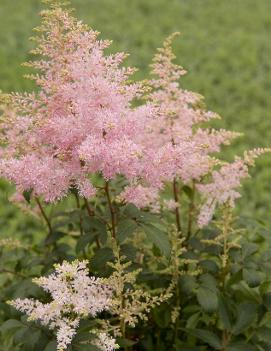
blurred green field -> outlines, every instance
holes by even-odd
[[[140,68],[139,78],[144,77],[156,47],[160,46],[165,37],[175,31],[180,31],[183,35],[176,40],[175,45],[178,63],[182,64],[190,73],[183,79],[183,86],[203,94],[209,108],[221,114],[224,118],[218,125],[245,133],[244,137],[237,141],[227,153],[229,157],[248,148],[271,145],[271,43],[270,39],[271,29],[271,0],[114,0],[73,0],[72,4],[76,9],[77,16],[102,33],[102,37],[113,39],[112,49],[125,51],[131,54],[127,62]],[[28,37],[32,35],[31,29],[39,23],[38,11],[41,7],[39,0],[0,0],[0,89],[4,91],[29,90],[33,88],[30,82],[22,78],[25,69],[19,65],[29,58],[28,52],[31,47]],[[256,170],[252,172],[253,178],[245,184],[243,198],[239,203],[239,209],[243,215],[256,216],[265,221],[270,221],[271,207],[271,154],[258,161]],[[9,231],[16,231],[16,225],[8,227],[15,219],[13,212],[9,208],[9,220],[4,216],[7,211],[5,189],[3,185],[1,197],[2,208],[0,212],[2,227]]]

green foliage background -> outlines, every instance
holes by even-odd
[[[271,25],[271,0],[113,0],[73,0],[72,3],[76,10],[77,16],[102,33],[102,37],[113,39],[113,50],[121,50],[131,53],[127,63],[137,66],[140,70],[137,77],[142,78],[147,73],[149,64],[156,48],[160,46],[165,37],[175,31],[180,31],[183,35],[174,42],[177,59],[189,72],[183,79],[183,86],[203,94],[209,108],[221,114],[224,119],[217,125],[245,133],[244,137],[239,139],[226,154],[229,159],[234,153],[242,151],[246,148],[271,145],[271,43],[270,39]],[[29,90],[33,88],[30,82],[21,77],[26,71],[20,64],[29,58],[28,50],[32,48],[28,39],[32,34],[32,30],[39,22],[38,13],[41,7],[40,0],[0,0],[0,89],[4,91]],[[269,221],[271,206],[270,198],[271,190],[270,178],[271,172],[271,156],[267,155],[259,161],[256,169],[253,173],[253,179],[248,181],[245,186],[243,199],[239,203],[242,215],[255,216],[265,221]],[[18,216],[13,207],[7,207],[6,185],[2,185],[0,214],[2,227],[1,231],[7,233],[24,230],[18,222]]]

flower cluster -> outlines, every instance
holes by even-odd
[[[94,343],[97,346],[102,350],[105,351],[113,351],[119,348],[119,347],[118,343],[117,345],[115,339],[111,337],[106,333],[102,332],[103,333],[99,333],[97,338]]]
[[[136,136],[144,127],[143,118],[151,112],[147,105],[132,109],[131,103],[142,93],[142,83],[128,84],[128,79],[134,69],[119,67],[126,55],[122,53],[105,56],[104,51],[111,42],[97,39],[98,33],[72,18],[68,10],[53,6],[50,10],[43,12],[43,23],[39,30],[42,34],[37,38],[38,46],[34,51],[41,59],[27,64],[38,70],[39,74],[31,76],[40,88],[38,93],[24,94],[11,94],[6,101],[10,108],[3,108],[2,135],[2,142],[5,146],[1,151],[1,174],[16,183],[18,191],[32,190],[36,196],[42,196],[47,203],[55,201],[66,195],[70,187],[76,187],[80,195],[88,198],[95,195],[95,190],[87,178],[90,173],[101,172],[106,179],[114,178],[119,173],[130,179],[138,175],[142,171],[141,157],[143,150]]]
[[[264,149],[260,148],[245,153],[244,158],[236,157],[234,163],[227,163],[221,166],[221,169],[212,171],[212,182],[205,184],[199,184],[196,186],[205,199],[204,203],[201,207],[198,219],[198,223],[200,227],[207,225],[211,219],[217,204],[220,205],[227,204],[231,207],[234,207],[235,202],[241,195],[236,189],[241,186],[241,180],[249,176],[248,167],[254,165],[254,159],[266,152],[270,152],[270,149]]]
[[[111,303],[112,289],[98,278],[88,276],[87,261],[76,261],[70,263],[64,262],[60,265],[55,265],[55,272],[47,277],[41,277],[33,281],[52,295],[52,301],[44,304],[37,300],[31,299],[17,299],[9,303],[20,311],[25,313],[29,316],[28,320],[38,320],[44,325],[57,330],[57,349],[60,351],[65,350],[71,342],[76,333],[77,328],[81,319],[90,316],[94,317],[99,313],[110,308]],[[103,350],[113,350],[109,346]],[[108,336],[109,344],[112,345],[112,341]],[[99,338],[106,340],[103,334]]]
[[[40,72],[29,76],[38,84],[39,92],[29,94],[12,94],[5,97],[2,109],[1,136],[2,142],[0,168],[1,175],[15,183],[19,193],[31,190],[34,196],[41,197],[47,202],[57,201],[67,194],[71,188],[78,190],[79,197],[94,198],[97,190],[90,180],[92,174],[101,174],[106,182],[121,174],[127,181],[127,185],[119,195],[119,199],[135,204],[139,208],[148,206],[155,211],[160,210],[159,195],[167,182],[180,183],[187,185],[198,183],[197,188],[202,195],[208,198],[200,213],[199,224],[204,225],[210,219],[216,205],[225,202],[210,194],[219,193],[218,184],[226,173],[234,172],[235,177],[224,183],[225,195],[232,203],[238,196],[234,189],[240,185],[239,180],[247,174],[247,169],[239,159],[230,165],[217,169],[219,162],[215,157],[222,145],[227,145],[240,134],[223,130],[216,130],[206,127],[205,123],[220,116],[205,109],[201,95],[183,89],[178,81],[186,73],[184,69],[174,63],[175,56],[172,50],[172,41],[176,33],[169,37],[155,55],[152,65],[152,79],[147,82],[136,82],[132,83],[128,80],[135,69],[122,66],[126,55],[122,53],[107,55],[105,51],[111,43],[106,40],[98,40],[98,33],[75,19],[70,12],[53,1],[51,8],[42,13],[43,19],[34,54],[39,55],[39,59],[27,64]],[[212,174],[214,180],[214,185],[202,185],[203,180]],[[175,209],[177,212],[178,200],[175,195]]]
[[[135,108],[133,103],[141,97],[145,90],[142,83],[128,83],[128,78],[135,70],[121,66],[126,55],[122,53],[106,56],[104,52],[111,42],[97,39],[98,33],[74,19],[68,11],[54,5],[51,10],[43,12],[43,23],[40,28],[41,36],[36,39],[38,46],[34,52],[42,58],[27,65],[38,70],[39,74],[30,76],[40,88],[38,93],[24,94],[13,94],[8,97],[9,108],[4,108],[2,126],[2,141],[5,146],[1,151],[2,158],[0,168],[2,175],[16,183],[18,191],[32,190],[36,196],[42,196],[46,202],[56,201],[65,195],[71,187],[76,187],[80,195],[87,198],[94,197],[96,190],[88,179],[89,174],[99,172],[107,179],[112,179],[121,174],[131,181],[131,189],[126,189],[122,195],[128,202],[133,202],[139,207],[143,207],[151,203],[155,195],[150,196],[151,191],[155,194],[163,187],[164,181],[171,181],[177,176],[187,183],[192,179],[198,179],[209,170],[211,162],[207,153],[218,151],[220,144],[227,143],[234,137],[235,133],[202,129],[192,132],[195,124],[209,120],[217,115],[192,106],[200,104],[201,99],[199,95],[182,90],[179,86],[178,79],[185,73],[183,69],[172,63],[171,37],[165,42],[164,46],[154,58],[153,71],[158,77],[150,82],[152,90],[146,97],[146,101]],[[142,195],[145,186],[146,195]]]

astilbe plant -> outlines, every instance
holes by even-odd
[[[207,350],[214,349],[227,351],[242,350],[244,343],[263,351],[266,344],[261,327],[270,328],[268,317],[271,290],[264,271],[259,277],[259,259],[253,243],[247,243],[235,223],[232,213],[242,180],[249,176],[248,170],[258,156],[270,150],[261,148],[246,152],[231,163],[223,161],[217,156],[222,146],[228,144],[240,134],[220,129],[216,130],[208,126],[209,121],[220,116],[207,110],[202,97],[181,87],[180,79],[187,72],[173,61],[172,41],[176,33],[167,38],[155,55],[151,67],[151,78],[141,82],[130,81],[135,69],[123,65],[126,53],[107,54],[110,41],[98,39],[98,33],[74,18],[71,11],[58,1],[49,1],[49,8],[41,13],[42,23],[34,40],[38,46],[32,52],[38,59],[25,64],[37,73],[27,76],[36,82],[37,90],[32,93],[15,93],[3,95],[1,101],[1,152],[0,171],[2,176],[16,185],[16,192],[11,199],[27,214],[33,215],[33,219],[42,218],[49,232],[44,241],[37,244],[36,238],[23,245],[2,239],[0,248],[4,267],[0,272],[5,275],[1,298],[28,316],[28,321],[9,318],[15,310],[7,309],[0,318],[5,322],[1,328],[7,350],[30,350],[24,335],[26,325],[39,330],[36,339],[31,341],[31,350],[113,350],[120,347],[126,350]],[[36,291],[29,281],[38,275],[33,281],[51,295],[52,300]],[[26,283],[25,296],[19,296]],[[243,306],[239,296],[248,300]],[[55,273],[49,271],[56,262]],[[7,333],[18,329],[14,336]],[[13,276],[20,281],[16,286]],[[90,273],[86,267],[90,260]],[[34,327],[32,321],[40,321]],[[242,312],[243,307],[250,313]]]

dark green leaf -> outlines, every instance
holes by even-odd
[[[13,319],[10,319],[6,321],[1,325],[0,330],[2,332],[4,332],[14,329],[22,328],[24,325],[23,323],[17,320]]]
[[[206,312],[213,312],[217,310],[218,306],[218,298],[216,293],[212,290],[206,287],[202,286],[198,289],[197,294],[197,299],[199,303]]]
[[[210,274],[207,273],[200,276],[201,287],[205,287],[215,292],[217,291],[217,282],[215,278]]]
[[[155,321],[160,328],[165,328],[169,326],[171,322],[171,315],[167,305],[161,305],[163,306],[159,306],[153,309],[153,313],[152,313],[154,321]]]
[[[137,228],[138,227],[135,221],[130,219],[126,219],[119,222],[117,230],[117,238],[119,242],[121,242],[125,240],[126,238],[131,236]]]
[[[202,260],[201,262],[200,260],[200,265],[203,269],[208,271],[212,273],[214,273],[218,272],[219,267],[218,266],[214,261],[210,260]]]
[[[85,249],[88,245],[89,244],[93,243],[95,240],[95,235],[94,233],[90,233],[79,237],[79,238],[76,245],[76,252],[78,253]]]
[[[253,254],[258,251],[258,245],[253,243],[246,243],[242,245],[242,253],[243,257],[247,258],[248,257],[252,255]]]
[[[29,203],[30,203],[31,199],[31,194],[32,196],[33,189],[29,189],[31,190],[26,190],[23,192],[23,196],[25,200]]]
[[[184,275],[180,277],[180,285],[181,291],[182,291],[186,294],[191,294],[196,289],[198,285],[197,286],[196,278],[192,276],[188,275]]]
[[[219,296],[218,307],[218,314],[222,325],[224,329],[229,330],[231,329],[231,316],[230,311],[228,307],[227,303],[225,299],[222,295]]]
[[[200,316],[201,312],[198,312],[189,317],[186,323],[186,328],[191,329],[197,328],[196,327],[200,319]]]
[[[63,237],[65,236],[65,233],[64,233],[60,231],[53,231],[52,233],[47,236],[44,242],[45,245],[50,245],[55,243]]]
[[[252,303],[247,302],[243,302],[245,303],[240,304],[237,309],[237,319],[232,331],[233,331],[233,334],[237,335],[241,333],[251,326],[255,320],[257,316],[257,305]]]
[[[234,343],[231,343],[231,344],[227,346],[226,351],[255,351],[257,350],[254,346],[250,345],[246,342],[238,342]]]
[[[114,257],[112,250],[109,248],[101,248],[96,251],[95,256],[91,259],[90,264],[91,268],[95,269],[93,270],[98,270],[105,269],[106,267],[107,262],[111,261],[115,258]]]
[[[121,254],[125,256],[129,261],[135,261],[137,256],[137,251],[135,247],[135,246],[128,244],[124,244],[122,245],[121,246]]]
[[[136,342],[125,338],[118,338],[116,341],[116,342],[120,347],[124,347],[123,348],[132,346],[136,344]]]
[[[216,350],[220,350],[222,346],[219,337],[215,334],[207,330],[201,329],[184,329],[188,334],[192,335],[208,344]]]
[[[46,346],[44,350],[42,351],[56,351],[57,347],[57,345],[56,341],[50,341]]]
[[[265,293],[263,296],[263,302],[266,308],[270,311],[271,311],[271,292],[267,292],[269,293]]]
[[[263,278],[261,274],[255,270],[253,269],[243,269],[243,279],[246,281],[250,288],[251,287],[256,287],[260,285]]]
[[[149,241],[151,242],[160,249],[161,253],[162,253],[166,256],[169,256],[171,249],[170,242],[168,237],[167,234],[163,232],[151,225],[142,225],[143,228]]]

